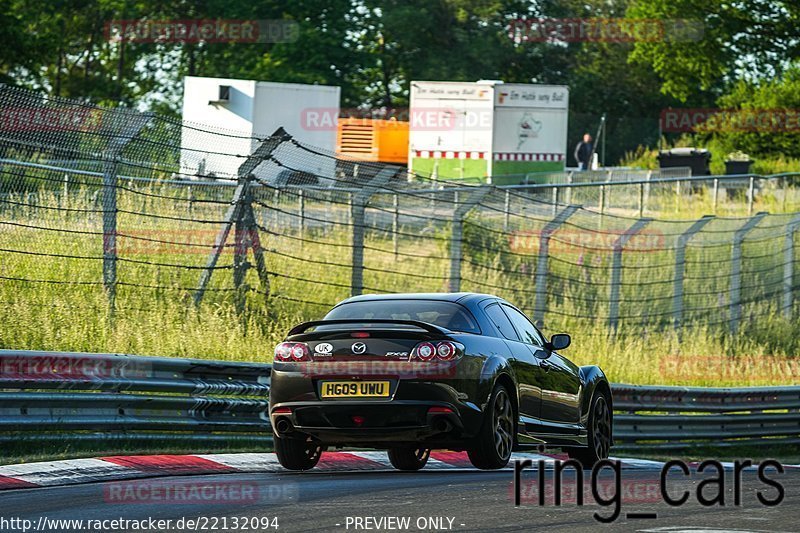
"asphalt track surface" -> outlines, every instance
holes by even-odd
[[[756,492],[775,500],[778,490],[763,483],[752,470],[742,473],[741,506],[734,506],[734,475],[726,470],[724,484],[725,506],[700,506],[695,493],[706,474],[668,475],[667,488],[675,498],[687,489],[691,495],[685,506],[671,507],[661,500],[658,488],[661,468],[622,469],[620,518],[608,525],[601,524],[592,515],[610,516],[615,505],[602,506],[585,499],[583,507],[575,504],[577,486],[574,473],[567,471],[561,491],[564,498],[560,507],[553,505],[553,470],[545,470],[545,506],[537,505],[538,474],[535,469],[522,475],[522,506],[514,506],[513,471],[488,472],[474,470],[402,472],[393,471],[226,474],[145,479],[7,491],[0,495],[0,523],[2,531],[22,531],[6,520],[14,518],[31,520],[31,531],[78,531],[39,520],[76,519],[90,520],[137,519],[172,519],[172,527],[148,531],[172,530],[239,531],[499,531],[543,530],[564,531],[729,531],[800,531],[800,469],[787,469],[784,474],[770,473],[769,477],[784,486],[785,498],[778,506],[767,507],[758,502]],[[601,498],[612,499],[617,486],[612,473],[599,475],[597,485]],[[180,519],[199,519],[193,527],[176,527],[175,522]],[[200,501],[185,501],[190,491],[206,491]],[[408,518],[408,525],[383,521],[390,517]],[[170,491],[183,491],[181,501],[163,495]],[[654,513],[657,518],[636,518],[633,513]],[[111,527],[99,531],[146,530],[121,527]],[[263,527],[266,520],[273,524],[276,517],[279,528]],[[717,494],[715,486],[705,489],[707,496]],[[240,527],[245,519],[250,522],[247,528]],[[240,520],[234,530],[232,520]]]

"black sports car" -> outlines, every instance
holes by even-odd
[[[275,350],[270,393],[270,413],[277,456],[283,467],[296,470],[312,469],[327,446],[354,446],[387,449],[391,463],[400,470],[418,470],[426,464],[431,449],[466,450],[473,465],[484,470],[505,467],[513,451],[545,445],[559,447],[588,467],[608,455],[612,440],[612,397],[608,380],[597,366],[578,367],[557,352],[570,346],[568,334],[554,335],[548,342],[522,312],[501,298],[483,293],[366,295],[350,298],[336,305],[323,320],[304,323],[292,329]]]

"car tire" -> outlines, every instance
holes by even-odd
[[[589,446],[580,448],[572,448],[567,450],[570,458],[577,460],[586,468],[591,468],[600,460],[608,458],[612,439],[612,416],[609,399],[606,393],[601,391],[595,391],[592,398],[588,422],[587,441]]]
[[[488,403],[481,428],[473,446],[467,450],[470,461],[476,468],[484,470],[491,470],[503,468],[508,464],[516,438],[516,425],[513,406],[509,392],[505,386],[498,384],[493,390]]]
[[[426,464],[430,455],[430,449],[426,448],[420,448],[405,447],[401,448],[388,449],[388,457],[393,467],[399,470],[406,471],[416,471],[422,469]]]
[[[285,468],[292,470],[310,470],[316,466],[324,449],[320,443],[308,438],[298,438],[294,437],[288,438],[274,436],[274,447],[279,463]]]

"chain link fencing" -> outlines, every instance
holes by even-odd
[[[38,307],[43,321],[54,307],[63,308],[76,320],[127,320],[127,327],[137,328],[136,313],[170,308],[179,314],[197,305],[230,308],[269,320],[279,308],[301,318],[320,317],[330,306],[355,293],[472,291],[498,294],[515,303],[549,331],[604,324],[611,331],[678,327],[691,324],[737,331],[743,323],[771,314],[795,315],[797,283],[795,244],[800,215],[760,213],[759,209],[791,210],[797,198],[793,175],[739,177],[732,199],[753,213],[748,216],[723,217],[731,177],[634,176],[612,181],[574,180],[501,187],[437,181],[413,175],[405,168],[350,160],[298,141],[283,129],[261,138],[123,109],[109,109],[2,86],[0,100],[0,304]],[[695,201],[711,214],[686,220],[668,220],[662,213],[682,207]]]

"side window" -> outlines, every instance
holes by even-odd
[[[530,344],[538,346],[544,346],[544,341],[536,329],[526,316],[514,308],[504,304],[503,308],[524,342]]]
[[[497,303],[495,303],[483,308],[486,314],[490,320],[506,339],[518,341],[519,339],[511,323],[506,315]]]

